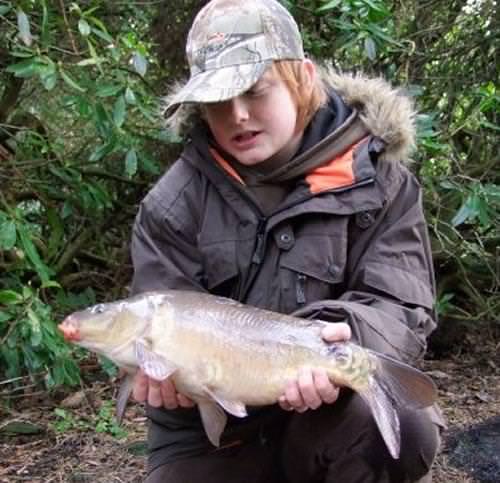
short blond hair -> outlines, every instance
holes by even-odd
[[[302,130],[305,128],[319,108],[325,104],[327,100],[327,95],[324,83],[319,75],[316,76],[315,81],[312,87],[307,85],[306,78],[307,73],[302,60],[281,60],[273,62],[272,69],[275,74],[285,83],[290,92],[297,109],[297,129]]]

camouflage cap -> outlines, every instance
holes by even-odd
[[[299,60],[304,58],[302,39],[297,25],[291,14],[276,0],[212,0],[198,13],[189,32],[186,48],[187,57],[190,68],[190,78],[184,87],[176,94],[167,107],[165,115],[170,116],[182,103],[206,103],[223,101],[239,95],[255,84],[274,60]]]

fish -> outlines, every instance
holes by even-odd
[[[420,370],[388,356],[362,347],[352,342],[326,342],[320,335],[327,321],[305,319],[250,306],[228,298],[201,292],[178,290],[165,290],[144,293],[109,303],[102,303],[68,315],[58,326],[66,340],[106,357],[128,373],[117,397],[117,419],[121,421],[133,384],[134,375],[140,367],[151,378],[161,381],[170,377],[179,392],[191,398],[197,405],[207,437],[214,446],[219,446],[221,435],[227,423],[227,413],[240,418],[248,416],[247,407],[275,404],[284,393],[287,380],[295,378],[302,367],[324,368],[333,384],[350,388],[361,396],[369,407],[391,456],[395,459],[399,458],[401,441],[398,408],[420,409],[432,405],[437,398],[437,389],[432,379]]]

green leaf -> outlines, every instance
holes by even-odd
[[[99,97],[108,97],[113,96],[119,93],[122,89],[122,85],[116,84],[99,84],[97,87],[96,95]]]
[[[91,154],[89,158],[89,161],[93,162],[101,159],[112,151],[114,147],[114,143],[108,143],[101,145],[97,146],[93,152]]]
[[[9,12],[12,8],[12,6],[10,5],[0,5],[0,15],[4,15]]]
[[[30,322],[31,332],[31,336],[30,341],[32,346],[35,347],[39,346],[42,341],[42,337],[41,324],[40,320],[37,314],[30,308],[27,309],[28,318]]]
[[[500,131],[500,125],[494,124],[490,122],[485,120],[481,120],[480,123],[483,127],[497,131]]]
[[[47,75],[40,76],[40,80],[41,80],[44,87],[47,91],[51,90],[56,86],[57,82],[57,72],[54,71],[54,72]]]
[[[135,52],[133,56],[132,62],[133,66],[137,73],[143,77],[144,77],[147,71],[148,63],[147,64],[147,59],[141,54],[137,52]]]
[[[42,433],[44,430],[42,427],[29,422],[21,421],[12,421],[0,426],[0,433],[9,434],[14,434],[21,435],[19,434],[29,435]]]
[[[125,160],[125,171],[127,175],[131,178],[132,177],[137,173],[138,162],[137,161],[137,154],[135,149],[131,149],[127,152]]]
[[[42,69],[47,65],[40,61],[40,57],[31,57],[33,58],[26,59],[18,63],[9,65],[5,70],[8,72],[12,73],[16,76],[14,77],[27,78],[43,73]]]
[[[95,33],[105,40],[110,43],[114,42],[113,38],[111,37],[102,21],[95,17],[91,16],[87,16],[88,20],[98,27],[98,29],[92,29],[97,31],[93,32]]]
[[[316,10],[317,12],[321,12],[334,9],[342,3],[342,0],[332,0],[328,2],[327,3]]]
[[[74,80],[61,68],[60,71],[61,76],[65,83],[72,88],[80,92],[86,92],[86,89],[82,87]]]
[[[104,40],[110,44],[114,43],[113,42],[113,38],[106,32],[96,28],[92,27],[91,29],[92,33]]]
[[[10,250],[15,246],[16,240],[16,227],[14,221],[6,221],[0,224],[0,249],[6,250]]]
[[[30,29],[30,25],[29,20],[27,16],[22,9],[18,9],[17,14],[17,21],[19,32],[19,36],[26,46],[31,46],[33,40]]]
[[[12,319],[14,316],[13,314],[5,311],[0,310],[0,324],[4,323]]]
[[[362,0],[365,4],[369,6],[371,9],[382,13],[386,15],[389,15],[390,13],[384,5],[383,3],[378,4],[374,1],[370,0]]]
[[[30,237],[28,231],[24,225],[18,225],[17,229],[20,236],[21,242],[24,250],[29,259],[33,265],[43,283],[47,283],[50,278],[49,269],[42,261],[37,250]]]
[[[48,46],[50,42],[50,36],[48,16],[48,11],[47,7],[46,2],[45,0],[42,0],[42,9],[43,13],[42,17],[41,34],[41,42],[44,47]]]
[[[114,106],[113,115],[113,120],[115,125],[119,128],[122,126],[125,120],[126,116],[126,102],[124,97],[120,96],[116,101]]]
[[[78,28],[83,37],[87,37],[91,32],[91,28],[87,21],[84,19],[80,19],[78,23]]]
[[[479,212],[479,197],[475,193],[468,196],[466,200],[462,205],[455,215],[451,221],[451,224],[456,227],[462,224],[466,221],[472,221],[478,216]]]
[[[96,57],[94,58],[90,58],[80,61],[75,65],[82,66],[93,65],[97,65],[103,62],[105,59],[100,57]]]
[[[137,101],[134,91],[129,87],[127,87],[125,91],[125,99],[127,103],[131,105],[134,105],[138,102]]]
[[[374,41],[371,37],[366,37],[364,41],[364,45],[366,54],[369,59],[373,61],[376,59],[376,45]]]
[[[24,299],[22,295],[12,290],[3,290],[1,291],[0,292],[0,303],[6,305],[13,305],[23,303]]]

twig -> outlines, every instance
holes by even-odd
[[[46,375],[46,372],[41,372],[32,374],[29,375],[21,376],[9,379],[4,381],[0,381],[0,385],[11,384],[9,383],[15,382],[19,380],[22,380],[27,378],[31,378],[42,375]]]
[[[59,2],[64,21],[65,25],[66,25],[67,31],[73,50],[76,55],[79,55],[79,52],[77,48],[75,40],[73,35],[66,15],[66,11],[65,7],[64,0],[59,0]]]

